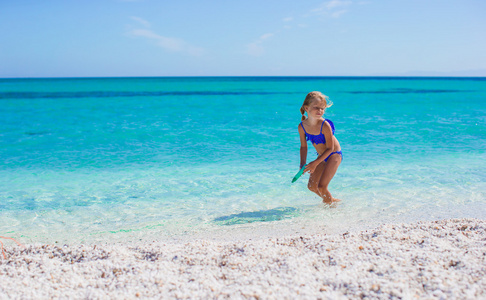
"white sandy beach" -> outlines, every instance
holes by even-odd
[[[7,259],[0,259],[0,299],[45,299],[49,298],[102,299],[162,298],[199,299],[217,298],[310,299],[345,299],[349,298],[394,299],[486,299],[486,221],[475,219],[451,219],[446,220],[408,224],[383,225],[371,230],[329,235],[313,235],[228,241],[195,240],[188,242],[164,242],[93,245],[27,245],[23,248],[16,246],[12,241],[4,240]]]

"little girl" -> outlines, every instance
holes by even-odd
[[[308,185],[309,190],[322,197],[324,203],[330,204],[341,200],[333,198],[328,189],[328,185],[335,174],[343,158],[340,145],[334,134],[335,129],[333,124],[330,120],[322,118],[326,108],[332,105],[327,103],[328,97],[319,92],[315,91],[308,93],[300,110],[302,117],[302,121],[298,127],[301,142],[300,155],[300,169],[306,164],[307,152],[307,141],[310,140],[317,151],[318,157],[307,165],[304,172],[309,172],[310,174]],[[303,114],[307,112],[307,118]]]

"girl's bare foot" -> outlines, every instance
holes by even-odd
[[[327,200],[327,198],[323,198],[323,203],[327,204],[331,204],[336,203],[341,201],[341,200],[336,198],[332,198],[332,200],[330,201]]]

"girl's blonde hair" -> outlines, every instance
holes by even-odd
[[[331,107],[333,104],[329,99],[329,97],[317,91],[313,91],[313,92],[308,93],[300,109],[300,111],[302,115],[302,121],[306,119],[304,106],[310,106],[312,102],[316,100],[320,100],[324,101],[325,105],[325,108]]]

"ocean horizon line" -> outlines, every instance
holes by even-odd
[[[447,79],[460,80],[475,79],[486,80],[486,76],[423,76],[419,75],[415,76],[390,76],[382,75],[384,76],[376,75],[369,76],[353,75],[350,76],[344,75],[333,76],[329,75],[267,75],[234,75],[228,76],[222,75],[200,76],[179,76],[174,76],[76,76],[54,77],[0,77],[0,80],[53,80],[76,79],[158,79],[156,78],[165,79],[197,78],[206,79],[217,78],[223,78],[246,79],[250,78],[267,79],[277,79],[281,78],[290,79],[317,79],[321,78],[332,79],[405,79]]]

